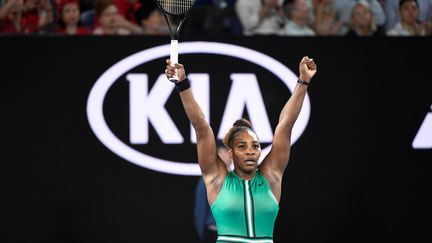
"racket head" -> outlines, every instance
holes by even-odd
[[[187,13],[193,5],[197,0],[155,0],[159,7],[161,9],[166,13],[171,15],[178,16],[182,16],[187,14]]]

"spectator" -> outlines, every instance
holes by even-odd
[[[390,30],[392,28],[400,21],[399,10],[399,4],[400,0],[386,0],[385,3],[384,7],[386,16],[386,22],[385,27],[386,31]],[[432,0],[417,0],[417,4],[419,11],[419,15],[418,19],[422,25],[426,27],[428,29],[430,29],[432,24]]]
[[[284,1],[278,0],[237,0],[235,7],[238,16],[241,23],[243,27],[243,33],[248,36],[255,35],[281,35],[283,26],[285,19],[282,3]]]
[[[315,21],[313,25],[314,26],[314,30],[317,35],[324,36],[331,36],[342,35],[343,30],[342,27],[342,23],[339,19],[338,15],[338,11],[336,9],[332,4],[332,0],[317,0],[315,4]]]
[[[43,0],[39,1],[31,0],[5,0],[5,1],[0,10],[0,33],[20,33],[24,34],[39,33],[46,27],[53,22],[52,6],[49,0]]]
[[[57,27],[55,31],[57,33],[71,35],[82,35],[91,34],[90,30],[82,26],[80,20],[80,9],[79,0],[57,0],[56,4],[58,13],[58,22]]]
[[[148,35],[169,35],[170,33],[166,22],[162,13],[158,8],[155,2],[152,1],[143,5],[135,12],[135,16],[136,22],[140,25],[143,30],[143,34]]]
[[[142,34],[143,32],[141,28],[135,24],[127,20],[119,14],[118,10],[113,0],[96,0],[95,8],[97,20],[97,26],[95,30],[94,28],[93,34],[98,35],[121,35],[138,34]]]
[[[358,37],[363,36],[377,36],[381,34],[381,31],[379,31],[374,19],[374,16],[369,5],[368,1],[364,0],[359,0],[353,8],[351,13],[351,17],[349,23],[349,30],[346,36],[354,36]]]
[[[3,33],[20,33],[21,31],[21,27],[22,23],[21,20],[23,8],[23,0],[5,0],[2,5],[0,9],[0,32]]]
[[[359,0],[332,0],[334,8],[336,9],[339,15],[339,20],[344,24],[348,24],[351,18],[351,14],[352,10]],[[375,22],[376,26],[384,26],[386,18],[384,10],[382,6],[378,1],[379,0],[363,0],[365,1],[369,4],[369,8],[371,11],[373,15]]]
[[[285,5],[285,11],[287,18],[283,31],[283,35],[296,36],[315,36],[315,32],[308,26],[311,22],[310,14],[310,10],[305,0],[294,0]]]
[[[418,5],[416,0],[401,0],[399,4],[400,20],[395,26],[394,28],[390,29],[387,33],[388,36],[426,36],[426,31],[424,27],[418,23],[419,12]]]

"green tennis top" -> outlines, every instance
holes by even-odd
[[[257,171],[256,175],[250,180],[245,180],[239,177],[233,172],[228,173],[224,181],[221,189],[215,201],[211,206],[211,209],[216,222],[218,233],[218,238],[217,242],[253,242],[268,243],[273,242],[273,235],[274,225],[279,209],[278,203],[271,190],[267,181],[261,172]]]

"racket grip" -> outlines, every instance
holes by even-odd
[[[172,64],[173,65],[177,63],[178,63],[178,40],[171,40],[170,49],[170,60]],[[176,73],[173,78],[168,79],[173,82],[179,81],[178,80],[177,70],[176,69]]]
[[[170,51],[170,57],[171,63],[175,64],[178,63],[178,40],[171,40]]]

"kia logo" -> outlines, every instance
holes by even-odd
[[[87,115],[90,127],[98,139],[110,150],[119,156],[132,163],[152,170],[171,174],[197,176],[202,175],[197,161],[173,161],[147,154],[134,148],[130,145],[148,144],[149,140],[149,129],[150,123],[162,142],[168,145],[183,144],[187,139],[192,143],[196,142],[193,130],[190,126],[190,136],[186,138],[179,132],[176,123],[164,106],[168,99],[173,93],[174,85],[168,81],[163,73],[164,67],[161,63],[161,72],[153,86],[149,89],[149,76],[145,73],[132,73],[133,69],[153,60],[168,57],[170,45],[163,45],[141,51],[127,57],[113,65],[100,76],[90,91],[87,103]],[[258,83],[257,76],[253,73],[230,73],[229,77],[232,81],[225,107],[216,137],[221,140],[235,120],[241,117],[244,109],[250,110],[249,118],[262,143],[271,143],[273,135],[267,113]],[[184,42],[179,45],[179,55],[194,54],[192,55],[207,54],[217,55],[241,60],[259,66],[272,74],[292,92],[297,84],[297,77],[294,73],[281,63],[269,56],[254,50],[232,44],[209,42]],[[125,77],[129,84],[129,139],[127,143],[118,138],[109,127],[105,119],[103,106],[108,92],[115,82],[119,81],[120,77]],[[210,78],[208,73],[188,73],[194,95],[208,120],[210,116]],[[308,95],[306,95],[301,112],[292,131],[292,145],[296,142],[306,128],[310,115],[310,101]],[[262,159],[270,152],[271,145],[262,147]]]

